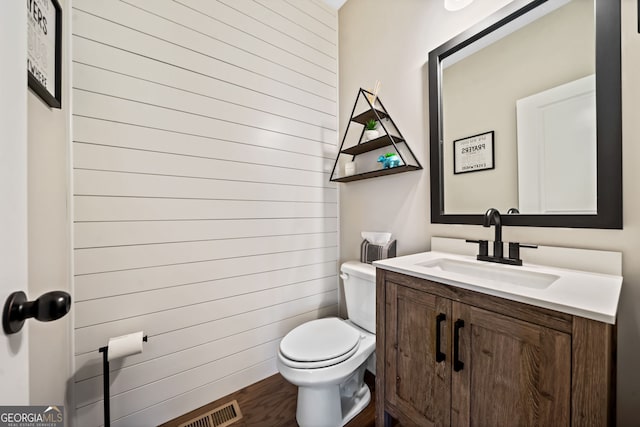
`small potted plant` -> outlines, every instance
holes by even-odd
[[[376,129],[378,124],[377,120],[372,119],[367,121],[365,125],[364,140],[367,141],[377,138],[378,138],[380,132]]]

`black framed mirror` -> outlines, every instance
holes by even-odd
[[[431,196],[431,222],[450,224],[481,224],[484,211],[492,206],[501,210],[503,225],[622,229],[622,169],[620,0],[515,0],[483,21],[430,52],[428,69],[429,81]],[[540,35],[540,45],[531,45],[537,38],[532,35],[535,27]],[[584,50],[584,56],[570,57],[569,52]],[[571,24],[567,21],[579,15],[584,19]],[[506,61],[507,51],[514,51],[516,56]],[[489,76],[494,82],[485,80],[482,76]]]

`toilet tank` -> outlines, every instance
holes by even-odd
[[[375,333],[376,319],[376,292],[375,269],[372,265],[354,261],[349,261],[342,264],[340,277],[342,278],[348,315],[348,319],[362,328],[372,333]]]

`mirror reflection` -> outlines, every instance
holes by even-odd
[[[441,63],[442,159],[442,188],[445,214],[476,214],[484,212],[489,205],[505,212],[510,210],[524,214],[597,214],[597,156],[595,78],[595,18],[593,1],[574,0],[548,3],[525,15],[443,59]]]

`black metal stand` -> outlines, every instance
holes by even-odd
[[[104,427],[110,427],[110,394],[109,387],[110,387],[109,374],[108,345],[100,348],[99,352],[103,353],[103,380],[104,420]]]
[[[99,352],[103,354],[103,396],[104,404],[103,402],[104,412],[104,427],[110,427],[110,389],[109,370],[108,345],[103,347],[99,348]],[[148,341],[148,338],[145,334],[142,339],[144,343]]]

